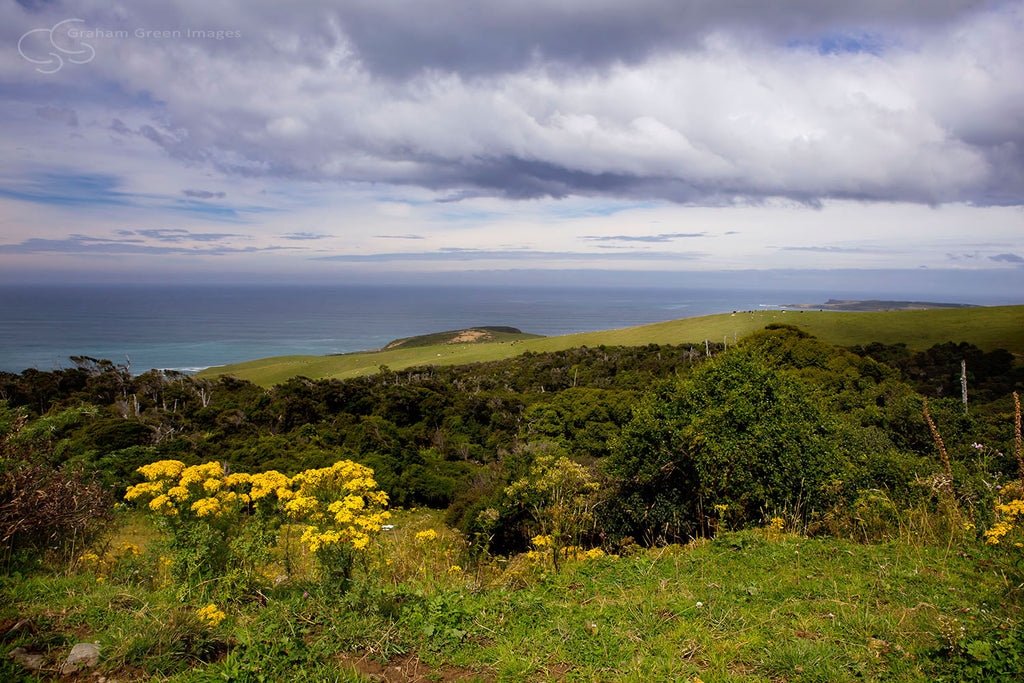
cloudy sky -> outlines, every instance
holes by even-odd
[[[522,0],[494,3],[471,0],[170,0],[163,2],[0,0],[0,281],[221,278],[340,280],[422,274],[436,278],[478,271],[663,273],[804,272],[951,274],[1013,293],[1024,283],[1024,2],[973,0]]]

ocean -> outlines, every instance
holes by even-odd
[[[779,307],[784,304],[819,301],[819,295],[792,291],[602,287],[286,286],[0,286],[0,370],[17,373],[27,368],[46,370],[69,366],[72,354],[130,363],[131,372],[139,373],[154,368],[187,371],[276,355],[341,353],[378,348],[397,338],[483,325],[513,326],[530,333],[553,335],[626,327],[714,313]]]

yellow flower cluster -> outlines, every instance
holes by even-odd
[[[347,544],[357,551],[368,547],[371,534],[379,531],[390,515],[383,509],[388,500],[386,493],[378,490],[371,469],[350,461],[340,461],[327,468],[307,470],[291,478],[274,470],[252,475],[241,473],[225,474],[224,469],[217,461],[189,467],[178,461],[168,460],[147,465],[137,470],[148,480],[128,489],[124,498],[130,501],[146,502],[148,509],[157,515],[179,519],[185,516],[210,522],[223,519],[233,519],[237,513],[261,505],[280,510],[276,503],[283,503],[283,512],[291,520],[308,524],[301,540],[314,552],[328,546]]]
[[[199,609],[196,613],[200,620],[210,627],[216,627],[226,618],[226,614],[222,611],[214,604],[211,604],[203,608]]]
[[[83,569],[90,570],[94,569],[100,566],[100,562],[101,558],[96,553],[88,552],[81,555],[78,559],[78,563]]]
[[[593,548],[586,550],[579,546],[568,546],[562,550],[562,555],[568,559],[587,560],[592,560],[601,557],[607,556],[605,552],[600,548]],[[609,557],[617,557],[613,555]]]
[[[581,561],[591,560],[603,557],[618,558],[618,555],[605,553],[601,548],[597,548],[585,549],[580,546],[568,546],[561,549],[558,554],[562,557]],[[525,553],[525,557],[532,562],[544,561],[551,555],[545,550],[530,550]],[[535,538],[551,538],[541,536]]]
[[[1002,505],[997,506],[996,511],[1004,518],[999,521],[991,528],[983,533],[987,544],[992,545],[999,545],[1002,541],[1017,525],[1017,521],[1019,517],[1024,517],[1024,500],[1018,499]],[[1021,544],[1013,544],[1019,547]]]
[[[320,531],[317,527],[309,526],[304,532],[300,540],[309,548],[310,552],[316,553],[323,548],[343,543],[345,538],[342,534],[334,530],[330,530]]]
[[[288,477],[273,471],[257,475],[238,473],[226,475],[222,466],[217,462],[212,461],[204,464],[187,467],[180,461],[166,460],[149,464],[137,469],[147,480],[127,489],[125,500],[147,502],[148,509],[158,515],[171,518],[190,514],[209,521],[249,508],[256,500],[263,500],[274,494],[282,500],[291,496]]]
[[[95,573],[98,581],[102,582],[106,580],[106,575],[114,573],[118,568],[120,563],[131,560],[141,555],[142,551],[135,543],[123,542],[115,548],[107,550],[102,556],[94,552],[86,552],[79,556],[77,561],[80,568]]]
[[[313,497],[296,496],[285,504],[285,510],[291,517],[299,517],[308,516],[313,518],[317,521],[323,521],[322,516],[317,514],[317,510],[319,506],[319,501]]]
[[[166,479],[173,479],[179,477],[186,467],[183,462],[171,460],[166,460],[149,464],[139,468],[138,471],[150,482]]]
[[[780,516],[777,516],[770,519],[768,524],[763,528],[763,532],[768,539],[773,540],[777,540],[781,538],[786,526],[786,522],[784,518]]]
[[[220,478],[224,476],[223,468],[216,460],[199,465],[188,467],[181,472],[179,485],[187,488],[192,485],[199,484],[203,485],[207,479],[216,478]]]
[[[210,517],[216,517],[222,510],[221,505],[217,498],[209,497],[198,500],[190,506],[191,512],[195,513],[197,517],[201,518]]]
[[[133,557],[141,555],[141,549],[136,544],[128,542],[123,542],[115,551],[115,555],[119,557]]]
[[[419,532],[415,535],[415,543],[420,544],[432,542],[438,538],[437,532],[433,529],[427,529],[427,530]]]
[[[261,500],[273,496],[283,501],[292,497],[291,480],[286,476],[274,470],[252,475],[231,475],[227,478],[229,487],[239,486],[244,483],[249,483],[251,487],[249,494],[253,501]],[[246,476],[249,480],[236,479],[230,479],[237,476]]]
[[[285,505],[285,513],[294,521],[305,521],[308,525],[301,539],[313,553],[332,546],[347,545],[358,551],[368,547],[371,534],[379,531],[390,515],[384,508],[388,501],[386,493],[378,491],[372,469],[345,459],[327,468],[307,470],[295,476],[291,481],[292,495]]]
[[[551,547],[553,540],[552,536],[548,535],[539,535],[532,538],[531,541],[535,548]]]

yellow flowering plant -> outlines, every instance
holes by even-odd
[[[182,579],[223,577],[229,569],[234,578],[249,581],[266,580],[259,568],[269,560],[270,548],[276,544],[276,532],[284,522],[304,526],[301,542],[313,555],[323,576],[344,587],[348,581],[356,553],[366,550],[371,538],[389,517],[386,493],[378,490],[372,469],[344,459],[327,468],[306,470],[291,478],[275,470],[256,474],[233,473],[216,461],[189,467],[180,461],[166,460],[146,465],[138,469],[145,481],[129,488],[124,498],[145,508],[169,534],[175,555],[174,572]]]
[[[423,531],[417,532],[414,538],[416,544],[419,545],[435,541],[438,537],[437,532],[433,529],[428,529]]]
[[[322,580],[333,587],[343,590],[347,589],[356,556],[367,549],[372,538],[391,516],[385,509],[388,501],[387,493],[378,490],[372,469],[344,459],[327,468],[307,470],[295,476],[291,481],[293,494],[283,506],[290,521],[307,525],[301,539],[314,556]]]
[[[280,502],[291,497],[289,477],[273,471],[260,474],[229,473],[228,468],[214,461],[192,466],[173,460],[163,460],[140,467],[137,472],[146,480],[127,489],[125,498],[147,510],[170,536],[170,545],[175,558],[173,569],[178,578],[183,580],[221,578],[233,572],[234,578],[251,582],[257,577],[256,566],[267,558]]]
[[[582,465],[571,460],[556,449],[552,453],[540,445],[534,445],[539,452],[535,457],[527,475],[509,485],[504,491],[509,503],[528,510],[541,533],[532,538],[538,552],[549,551],[555,570],[560,571],[565,548],[578,545],[587,525],[593,522],[594,494],[599,488],[590,471]]]
[[[773,516],[763,528],[766,537],[771,540],[777,540],[781,538],[785,531],[786,527],[786,520],[780,516]]]
[[[119,582],[136,583],[153,578],[154,572],[150,563],[146,562],[142,556],[142,551],[137,544],[129,542],[123,542],[115,546],[104,548],[100,553],[88,551],[77,557],[77,565],[80,569],[95,574],[99,580],[113,579]]]
[[[226,614],[218,608],[216,604],[210,604],[196,611],[196,615],[205,626],[212,628],[216,627],[226,618]]]
[[[586,561],[604,557],[610,557],[617,558],[617,555],[608,555],[602,549],[597,547],[588,549],[578,545],[567,545],[556,550],[557,554],[564,560]],[[532,563],[543,563],[554,546],[554,538],[550,535],[539,535],[531,538],[532,549],[524,553],[525,558]]]
[[[1018,575],[1024,575],[1024,499],[1016,498],[1004,504],[997,504],[996,509],[996,520],[992,527],[984,532],[985,544],[999,549],[1001,557],[1008,560]]]

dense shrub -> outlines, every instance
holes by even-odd
[[[0,401],[0,549],[0,566],[9,567],[35,563],[48,554],[69,556],[92,541],[111,517],[112,498],[96,478],[65,465],[55,466],[48,461],[47,441],[32,437],[46,429],[32,430],[26,428],[25,416],[8,408]]]
[[[639,537],[697,535],[719,525],[724,515],[734,521],[757,520],[769,512],[814,507],[823,501],[823,483],[844,467],[835,442],[837,431],[834,421],[815,404],[799,382],[772,368],[748,350],[736,349],[698,368],[689,379],[669,382],[640,402],[631,421],[614,440],[606,471],[618,480],[618,488],[608,505],[608,519],[619,533]]]

